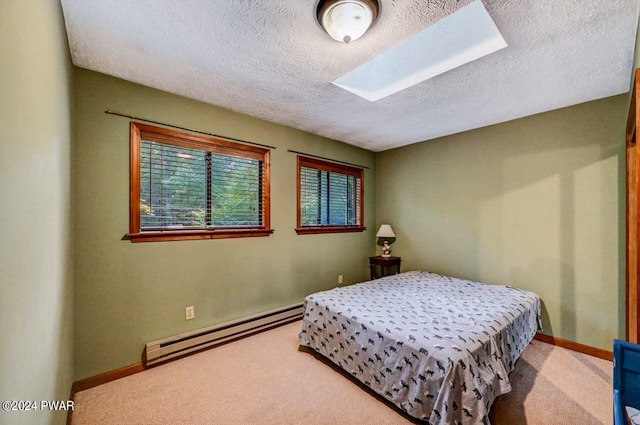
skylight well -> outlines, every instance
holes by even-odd
[[[453,69],[507,47],[507,44],[480,0],[476,0],[463,8],[397,45],[364,64],[335,80],[333,84],[372,102],[376,101]]]

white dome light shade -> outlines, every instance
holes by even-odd
[[[320,2],[317,13],[319,22],[330,36],[335,40],[347,43],[361,38],[375,20],[378,13],[378,7],[377,2],[361,0],[327,0],[329,1]]]

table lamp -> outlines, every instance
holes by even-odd
[[[382,245],[382,257],[390,257],[391,251],[390,246],[395,240],[396,235],[393,230],[389,224],[382,224],[379,229],[376,235],[378,239],[378,245]]]

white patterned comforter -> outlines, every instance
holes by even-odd
[[[511,390],[508,376],[517,360],[536,333],[540,320],[540,299],[536,294],[508,286],[488,285],[417,270],[307,296],[300,340],[301,345],[311,347],[409,414],[430,424],[489,424],[488,412],[496,397]]]

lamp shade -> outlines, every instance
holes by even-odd
[[[387,237],[390,238],[395,238],[396,236],[392,229],[390,225],[386,224],[383,224],[379,229],[376,235],[376,237],[383,238]]]
[[[329,35],[335,40],[347,43],[358,39],[363,36],[376,19],[378,14],[378,4],[376,0],[324,0],[319,3],[317,11],[317,15],[318,21]]]

